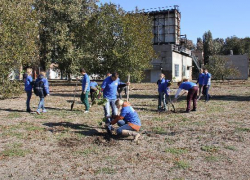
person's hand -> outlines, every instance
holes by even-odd
[[[83,94],[86,94],[86,91],[83,91]]]
[[[47,96],[50,96],[50,94],[47,94]]]
[[[129,86],[130,86],[130,82],[127,82],[126,85]]]

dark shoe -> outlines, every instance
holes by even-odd
[[[30,113],[33,112],[29,109],[27,109],[26,112]]]
[[[190,113],[190,110],[186,110],[185,113]]]
[[[196,111],[196,109],[192,109],[191,111]]]

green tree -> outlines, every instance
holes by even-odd
[[[202,51],[203,51],[203,42],[201,38],[197,38],[196,49]]]
[[[218,79],[225,80],[227,78],[232,77],[236,77],[240,75],[240,73],[238,69],[236,67],[229,63],[229,59],[226,57],[221,56],[217,55],[216,55],[209,57],[209,64],[206,65],[206,66],[211,74],[212,74],[213,79]]]
[[[88,19],[93,11],[95,7],[95,0],[91,0],[87,1],[83,0],[52,0],[50,1],[37,1],[36,8],[39,13],[40,21],[39,27],[40,31],[40,48],[41,66],[45,69],[49,63],[54,62],[58,64],[61,71],[66,73],[70,79],[71,73],[75,73],[79,69],[80,61],[85,65],[84,58],[85,46],[87,42],[85,34],[87,34],[85,26],[88,22]]]
[[[231,36],[233,37],[229,37],[225,39],[225,44],[224,49],[223,51],[225,55],[228,55],[230,52],[230,50],[233,50],[233,53],[236,55],[244,54],[244,44],[242,40],[242,39],[239,38],[235,36]]]
[[[213,40],[211,31],[209,29],[209,31],[204,33],[203,38],[203,46],[204,56],[204,60],[205,66],[209,61],[209,56],[212,56],[213,54]]]
[[[23,0],[22,2],[15,0],[11,1],[7,0],[0,0],[0,32],[1,36],[0,41],[0,75],[0,95],[3,99],[17,94],[20,92],[20,87],[17,81],[11,81],[9,76],[12,71],[18,71],[20,75],[23,66],[30,66],[36,63],[38,55],[37,42],[38,29],[37,26],[37,16],[36,12],[33,8],[33,0]]]
[[[91,72],[99,74],[105,74],[109,72],[117,71],[123,79],[130,73],[131,75],[131,79],[135,81],[140,81],[143,77],[143,71],[150,67],[150,63],[151,59],[155,56],[154,51],[152,45],[152,41],[153,37],[151,20],[147,15],[138,13],[136,12],[132,14],[125,13],[121,8],[113,4],[105,4],[100,6],[97,13],[93,17],[89,24],[89,29],[92,28],[91,35],[90,34],[91,43],[90,50],[92,54],[89,61],[92,62],[92,67],[89,67]]]

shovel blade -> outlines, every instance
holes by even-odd
[[[73,109],[75,101],[73,101],[71,105],[71,112]]]

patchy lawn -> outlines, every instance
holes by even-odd
[[[25,105],[26,95],[13,99],[1,100],[0,107],[0,179],[134,179],[243,179],[250,179],[250,92],[250,82],[234,81],[228,83],[213,82],[210,92],[213,98],[207,103],[202,100],[198,101],[198,111],[187,114],[183,112],[186,106],[185,97],[181,98],[175,106],[177,112],[157,112],[157,93],[155,83],[141,84],[131,84],[130,101],[139,114],[142,122],[141,136],[139,144],[134,143],[131,137],[121,138],[107,136],[102,124],[103,107],[94,105],[88,114],[83,114],[84,108],[79,99],[80,93],[79,89],[73,112],[69,110],[73,98],[74,86],[52,83],[56,86],[51,86],[51,96],[47,97],[45,102],[48,112],[40,115],[25,113]],[[38,104],[38,98],[33,95],[31,102],[31,108],[35,111]],[[172,88],[176,90],[176,85]]]

